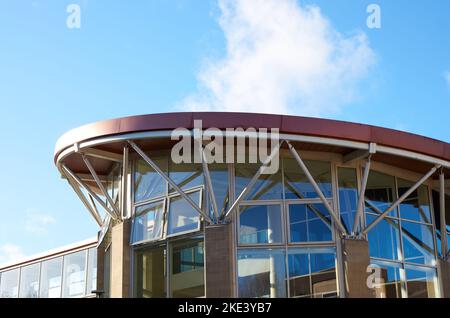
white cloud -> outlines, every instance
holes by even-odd
[[[448,71],[444,73],[444,77],[448,86],[450,87],[450,71]]]
[[[7,244],[0,245],[0,264],[18,260],[19,259],[24,257],[24,255],[20,246],[14,245],[15,244],[5,243]]]
[[[40,213],[34,210],[27,210],[26,214],[25,223],[25,230],[32,234],[39,235],[43,235],[47,234],[48,230],[48,226],[56,222],[56,220],[51,216],[47,214]]]
[[[375,56],[364,33],[359,33],[349,36],[345,36],[336,31],[317,6],[301,6],[296,0],[218,0],[221,13],[219,23],[226,39],[226,56],[222,59],[206,62],[198,75],[198,91],[185,99],[177,106],[182,109],[199,110],[263,112],[276,113],[291,113],[307,115],[321,115],[339,111],[343,105],[352,101],[357,95],[357,84],[368,72],[375,60]]]

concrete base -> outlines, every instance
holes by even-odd
[[[233,297],[233,260],[232,237],[232,227],[229,223],[225,225],[211,225],[205,227],[205,279],[206,298],[228,298]]]
[[[450,298],[450,263],[447,259],[447,261],[439,259],[439,263],[441,278],[442,289],[442,293],[441,297],[444,298]]]
[[[342,239],[342,246],[344,266],[344,277],[346,296],[348,298],[375,298],[375,291],[368,288],[367,284],[367,280],[369,273],[367,273],[367,268],[370,263],[368,242],[364,240],[348,239]]]
[[[130,297],[130,278],[131,272],[130,263],[131,251],[129,243],[130,239],[131,224],[130,220],[126,220],[121,223],[117,224],[112,227],[111,240],[111,274],[110,297],[115,298],[126,298]]]

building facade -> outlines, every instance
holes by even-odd
[[[97,237],[79,242],[62,247],[6,264],[0,266],[0,298],[85,298],[95,297],[95,291],[97,284]]]
[[[55,164],[98,225],[96,291],[103,297],[409,297],[450,297],[450,278],[448,258],[448,239],[450,231],[450,144],[413,134],[377,127],[337,121],[291,116],[238,113],[169,113],[129,117],[95,123],[72,130],[58,140],[55,151]],[[267,173],[275,159],[278,168]]]

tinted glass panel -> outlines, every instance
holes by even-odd
[[[432,231],[432,227],[427,225],[405,221],[402,222],[403,246],[405,261],[414,263],[431,265],[435,265],[434,248],[433,235]]]
[[[170,281],[171,287],[172,297],[179,298],[203,297],[205,293],[204,282],[204,250],[202,241],[193,241],[193,242],[174,244],[172,248],[172,268]]]
[[[186,164],[182,163],[180,164],[176,164],[169,160],[170,169],[169,170],[169,176],[181,189],[185,190],[193,187],[203,185],[203,179],[202,168],[201,164]],[[171,189],[171,193],[175,191],[174,189]]]
[[[383,262],[372,260],[371,263],[372,268],[378,272],[372,272],[375,274],[374,279],[379,278],[379,281],[372,281],[375,292],[377,298],[402,298],[402,287],[403,283],[401,282],[400,273],[400,266],[399,264]]]
[[[86,281],[86,250],[64,256],[63,293],[63,297],[80,297],[85,295]]]
[[[139,298],[162,298],[166,297],[166,275],[165,266],[166,266],[164,254],[165,254],[165,249],[161,247],[150,250],[138,252],[137,251],[135,260],[136,272],[136,296]]]
[[[428,188],[424,185],[422,185],[416,190],[401,203],[400,208],[400,214],[401,218],[406,219],[427,223],[431,223],[431,215],[429,203],[428,192]],[[398,193],[399,197],[409,190],[415,183],[412,182],[397,178],[398,186]]]
[[[92,291],[97,289],[96,282],[97,284],[97,252],[96,248],[92,248],[88,250],[88,275],[86,287],[86,294],[88,295],[92,293]]]
[[[244,199],[247,200],[257,200],[278,199],[282,199],[282,175],[280,169],[274,174],[261,174],[253,187]],[[240,194],[260,168],[260,164],[247,164],[236,164],[235,172],[236,192],[236,197]]]
[[[278,243],[282,242],[282,230],[281,207],[280,205],[261,205],[259,206],[249,206],[241,207],[240,219],[239,238],[241,244],[254,244],[261,243],[265,244],[269,243]]]
[[[218,208],[219,215],[223,214],[227,210],[229,203],[229,193],[228,182],[229,184],[228,175],[228,169],[226,164],[210,164],[209,168],[211,180],[215,195]],[[210,212],[213,213],[213,211]]]
[[[358,194],[357,180],[356,169],[350,168],[339,168],[338,171],[339,193],[339,198],[340,216],[343,223],[349,233],[352,232],[355,215],[357,210]]]
[[[318,198],[318,196],[313,187],[309,182],[306,176],[302,171],[296,160],[292,158],[283,158],[284,170],[284,177],[285,195],[286,199]],[[328,162],[304,160],[304,162],[312,176],[319,186],[321,190],[326,197],[332,197],[331,172],[331,166]]]
[[[159,239],[162,235],[162,232],[164,224],[164,201],[159,201],[141,206],[136,207],[135,212],[137,216],[133,219],[132,242],[134,243],[142,241]]]
[[[1,273],[0,290],[0,298],[17,298],[18,296],[19,282],[19,269],[15,269],[9,271],[3,272]]]
[[[309,242],[332,241],[332,233],[330,228],[331,224],[330,217],[328,211],[323,204],[293,204],[289,206],[290,242]]]
[[[41,298],[61,298],[62,273],[62,257],[57,257],[59,258],[52,259],[42,262],[41,268],[40,295]]]
[[[369,250],[371,257],[375,257],[394,260],[398,260],[399,258],[400,241],[399,232],[398,221],[390,218],[385,218],[380,222],[372,229],[368,232]],[[367,225],[374,221],[377,216],[374,216],[370,214],[366,214]]]
[[[436,290],[437,286],[436,271],[435,269],[412,267],[408,266],[405,270],[406,274],[407,286],[408,298],[432,298],[436,297]]]
[[[178,234],[183,232],[197,230],[199,227],[199,214],[184,198],[180,197],[170,198],[169,214],[168,217],[168,235]],[[199,204],[200,202],[200,192],[198,191],[187,195],[196,203]]]
[[[251,249],[238,250],[238,297],[244,298],[245,297],[251,298],[255,297],[276,298],[286,297],[286,271],[285,254],[284,250]]]
[[[383,212],[394,202],[395,198],[395,177],[375,171],[370,171],[365,193],[366,201],[366,212],[377,213],[379,212],[371,206],[375,206],[379,211]],[[397,216],[397,209],[395,209],[389,213],[389,216]]]
[[[19,297],[22,298],[38,298],[39,288],[39,283],[40,263],[36,263],[31,265],[25,266],[21,268],[20,280]]]
[[[166,193],[166,182],[142,159],[136,160],[134,182],[135,202],[138,202],[163,195]],[[167,159],[155,159],[151,158],[158,166],[161,170],[167,173]]]

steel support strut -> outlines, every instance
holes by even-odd
[[[203,216],[208,223],[214,224],[211,218],[182,190],[178,186],[174,181],[170,178],[158,167],[156,163],[155,163],[131,140],[126,140],[130,145],[144,160],[149,165],[164,179],[169,183],[171,187],[175,189],[175,191],[189,203],[199,214]]]
[[[203,146],[200,142],[194,140],[194,142],[198,142],[198,148],[201,156],[202,164],[203,171],[206,183],[207,191],[209,195],[212,205],[216,223],[219,219],[218,207],[217,203],[214,190],[213,188],[212,181],[209,170],[208,165],[207,159],[204,151]]]
[[[81,186],[102,206],[106,212],[108,214],[115,220],[117,220],[117,218],[114,212],[115,211],[110,210],[106,203],[98,197],[98,195],[93,192],[79,177],[66,166],[63,163],[61,166],[64,171],[68,174]]]
[[[246,187],[244,188],[224,215],[223,218],[224,220],[228,218],[231,213],[237,206],[245,197],[253,187],[265,168],[273,159],[278,154],[283,141],[278,143],[276,147],[273,148],[271,153],[261,165],[257,172],[256,173],[252,178]]]
[[[357,212],[355,216],[353,225],[352,234],[356,234],[357,231],[360,224],[362,229],[362,217],[364,209],[365,204],[364,201],[366,188],[371,164],[371,156],[369,155],[368,159],[367,159],[364,171],[363,180],[362,178],[357,208]]]
[[[448,247],[447,235],[446,220],[446,213],[445,208],[446,210],[445,193],[445,177],[443,169],[441,169],[439,177],[440,195],[440,225],[442,253],[443,256],[446,260],[448,253],[447,255]]]
[[[376,219],[363,230],[361,234],[364,235],[368,233],[371,229],[384,219],[386,215],[387,215],[398,206],[413,192],[421,185],[441,167],[439,166],[435,166],[425,175],[419,180],[407,191],[399,198],[388,208]]]
[[[331,206],[318,185],[312,176],[308,169],[299,155],[295,149],[288,140],[286,141],[289,147],[291,153],[299,165],[301,169],[306,176],[320,198],[322,202],[330,214],[334,222],[333,223],[342,234],[346,235],[348,234],[340,219]]]

